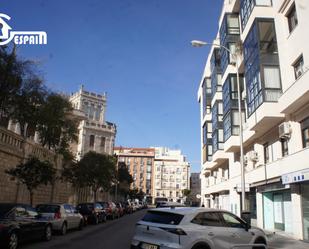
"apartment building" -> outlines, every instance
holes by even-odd
[[[183,194],[183,190],[190,189],[190,164],[186,160],[185,156],[181,152],[180,150],[173,150],[168,148],[162,147],[155,147],[154,174],[155,179],[154,182],[154,198],[166,198],[170,201],[179,202],[184,203],[186,199]]]
[[[212,45],[198,91],[198,99],[200,104],[202,165],[201,170],[201,184],[202,202],[205,206],[226,209],[240,216],[241,206],[240,123],[240,116],[244,124],[242,132],[245,158],[245,183],[246,198],[245,208],[251,212],[253,224],[265,229],[285,233],[298,239],[309,240],[309,83],[308,65],[309,55],[308,35],[309,15],[309,2],[305,0],[225,0],[219,22],[217,35],[213,42],[227,48],[233,53],[237,53],[237,59],[222,47]],[[237,64],[240,75],[241,109],[243,115],[239,115],[237,103],[238,98],[236,70]]]
[[[118,162],[124,162],[128,168],[129,172],[132,176],[134,181],[131,185],[132,189],[136,188],[143,191],[146,195],[148,201],[152,203],[153,191],[153,180],[154,182],[153,176],[154,166],[155,150],[152,148],[133,148],[115,147],[114,152],[118,157]]]
[[[83,115],[84,117],[80,122],[78,128],[79,132],[78,137],[78,144],[72,144],[72,150],[76,156],[77,160],[78,160],[85,154],[89,151],[94,151],[100,153],[113,154],[113,150],[116,133],[116,125],[105,120],[106,102],[106,94],[99,94],[87,91],[86,91],[82,85],[79,91],[71,95],[69,99],[72,104],[75,111],[79,111],[81,116]]]

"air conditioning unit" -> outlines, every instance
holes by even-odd
[[[259,160],[258,153],[255,151],[250,151],[246,154],[248,154],[248,158],[250,161],[257,162]]]
[[[279,138],[290,138],[291,132],[291,127],[289,122],[284,122],[280,124],[279,127]]]

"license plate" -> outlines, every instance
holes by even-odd
[[[160,248],[156,245],[151,244],[143,243],[141,246],[142,249],[157,249]]]

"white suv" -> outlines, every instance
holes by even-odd
[[[131,243],[131,249],[220,249],[229,249],[238,244],[267,244],[266,236],[262,229],[252,227],[240,218],[229,212],[217,209],[195,208],[185,208],[187,207],[175,208],[161,208],[149,210],[143,218],[136,225],[136,231]],[[255,246],[254,249],[261,248],[265,249],[264,245],[259,247]],[[249,249],[253,247],[247,247]]]

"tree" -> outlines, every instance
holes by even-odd
[[[35,157],[31,157],[24,163],[18,165],[14,168],[7,170],[6,169],[6,173],[10,175],[14,178],[17,178],[21,183],[26,185],[30,195],[30,204],[33,205],[33,198],[34,190],[38,188],[41,185],[45,185],[53,183],[56,178],[56,171],[51,163],[47,161],[41,161]]]
[[[82,159],[79,162],[71,164],[63,170],[63,178],[73,184],[73,186],[81,188],[88,187],[92,190],[94,198],[94,202],[96,202],[96,196],[97,192],[101,187],[104,191],[108,191],[116,181],[116,158],[113,156],[98,153],[91,151],[84,155]]]
[[[37,128],[40,138],[41,144],[49,149],[52,149],[56,152],[72,158],[69,148],[70,143],[77,140],[78,125],[76,121],[70,117],[69,113],[70,114],[73,110],[71,103],[65,98],[60,95],[55,93],[52,93],[47,96],[46,100],[40,108],[39,113],[39,119],[38,123]]]
[[[26,60],[21,60],[16,57],[16,52],[15,45],[11,52],[7,46],[0,46],[0,120],[3,121],[3,119],[9,120],[9,115],[12,111],[14,105],[13,103],[16,94],[20,88],[22,83],[23,78],[25,74],[26,70],[25,70],[31,62]]]
[[[133,179],[128,170],[128,169],[127,165],[123,162],[119,162],[118,165],[116,175],[116,181],[117,179],[116,185],[117,183],[116,189],[117,187],[117,193],[115,193],[113,188],[111,192],[113,193],[116,195],[119,193],[124,196],[127,196],[129,192],[130,188],[130,185],[133,181]],[[117,196],[116,197],[117,199]]]
[[[132,188],[134,189],[130,189],[128,194],[129,194],[130,199],[135,199],[142,200],[144,198],[145,194],[142,190],[137,188]]]
[[[189,189],[185,189],[182,191],[184,196],[187,197],[191,194],[191,190]]]
[[[44,103],[44,99],[46,95],[46,91],[43,85],[43,81],[36,75],[30,72],[27,78],[23,79],[20,89],[16,92],[13,103],[12,112],[9,114],[13,121],[20,123],[21,134],[25,139],[31,130],[34,134],[39,118],[39,110],[40,106]]]

